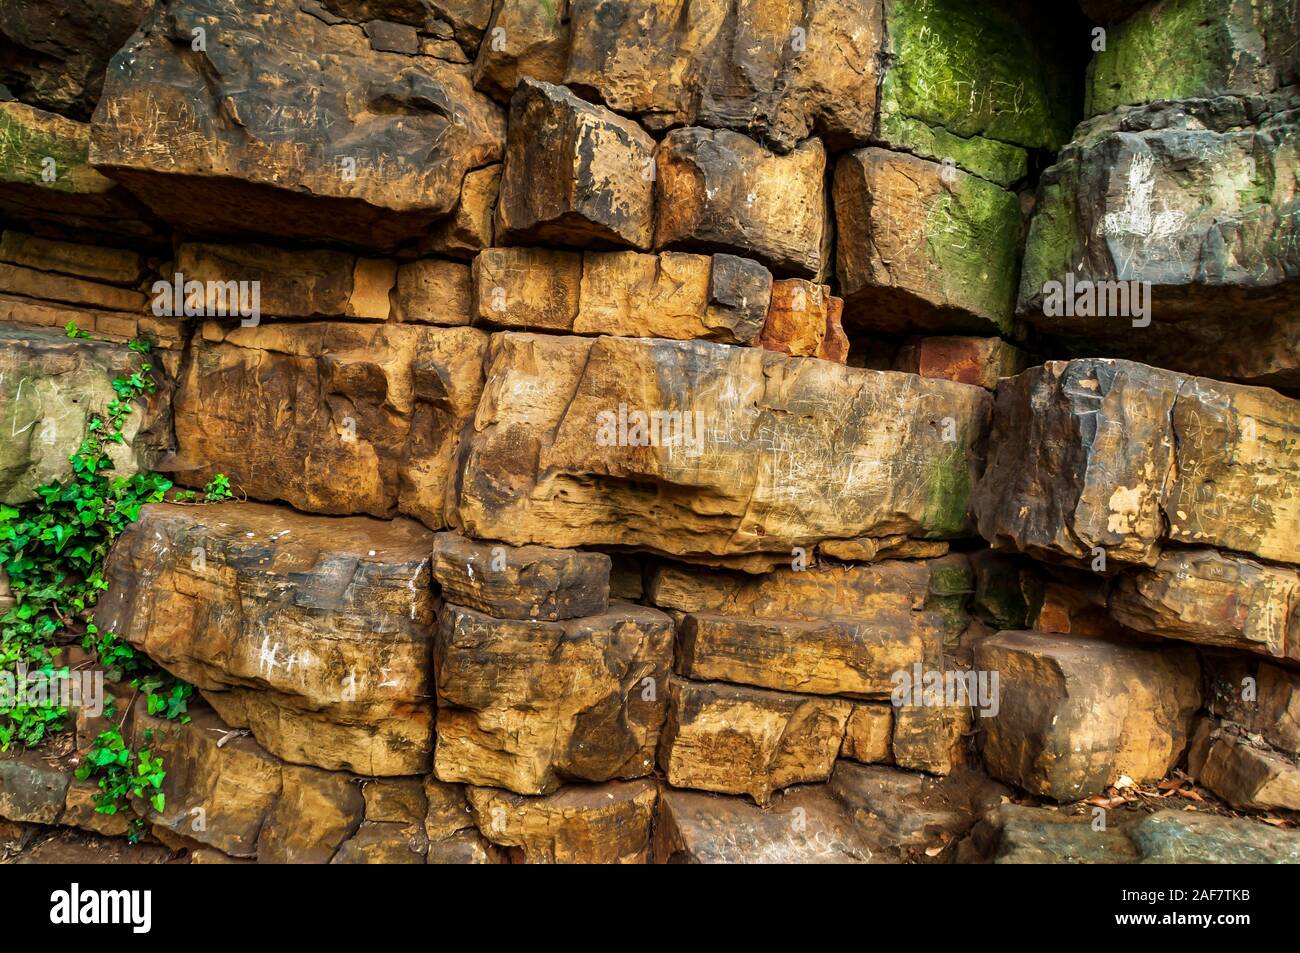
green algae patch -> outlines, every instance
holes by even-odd
[[[970,466],[966,451],[966,435],[958,432],[957,439],[930,467],[926,479],[926,502],[922,521],[927,538],[949,538],[960,536],[968,528],[970,501],[973,489]]]
[[[0,182],[31,184],[66,193],[80,193],[108,190],[113,184],[90,167],[88,160],[89,144],[89,126],[15,102],[0,104]],[[53,177],[47,180],[46,169],[52,170]]]
[[[935,276],[948,300],[969,300],[973,310],[992,319],[1003,333],[1011,332],[1017,282],[1017,252],[1020,230],[1020,217],[1017,199],[1013,194],[979,178],[961,174],[936,200],[929,211],[923,230]]]

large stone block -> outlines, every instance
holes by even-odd
[[[813,134],[823,136],[833,149],[864,142],[873,132],[878,80],[877,63],[883,37],[880,0],[809,0],[800,4],[768,0],[712,0],[662,3],[645,0],[575,0],[569,6],[572,39],[564,83],[596,97],[617,111],[638,114],[648,127],[659,131],[679,124],[741,130],[785,153]]]
[[[63,331],[0,324],[0,501],[13,505],[36,499],[35,487],[54,481],[66,481],[73,475],[70,459],[86,436],[91,415],[106,415],[108,402],[118,398],[112,385],[116,377],[135,373],[141,365],[141,357],[123,346],[96,341],[70,339]],[[141,399],[123,423],[123,442],[108,445],[113,477],[128,477],[154,466],[170,447],[169,381],[154,361],[153,374],[162,385],[157,394]]]
[[[1300,760],[1295,755],[1276,751],[1231,726],[1219,726],[1213,719],[1203,718],[1198,725],[1188,753],[1188,767],[1193,778],[1237,809],[1300,811]]]
[[[1138,631],[1203,644],[1239,648],[1300,662],[1300,575],[1295,570],[1272,566],[1213,550],[1173,549],[1163,552],[1154,567],[1123,575],[1109,601],[1111,613],[1119,622]]]
[[[506,847],[524,863],[572,864],[613,864],[646,863],[649,855],[651,831],[658,791],[652,779],[569,786],[547,796],[527,797],[488,788],[469,788],[468,797],[478,827],[491,842]]]
[[[1204,376],[1289,387],[1300,386],[1300,332],[1293,318],[1300,301],[1300,201],[1294,181],[1300,164],[1300,98],[1293,94],[1248,99],[1220,98],[1121,109],[1084,123],[1040,181],[1038,199],[1027,239],[1019,291],[1019,312],[1043,332],[1059,339],[1057,352],[1125,357]],[[1182,69],[1160,71],[1171,78],[1189,75]]]
[[[1107,31],[1105,47],[1089,63],[1086,110],[1092,116],[1120,106],[1160,100],[1184,100],[1229,94],[1248,95],[1263,93],[1300,80],[1300,25],[1294,0],[1158,0]]]
[[[1194,651],[1183,648],[1162,650],[1105,642],[1097,639],[1025,631],[1000,633],[980,642],[974,649],[977,669],[999,673],[1000,705],[996,715],[983,719],[983,761],[991,775],[1058,802],[1077,801],[1099,793],[1124,774],[1138,783],[1160,779],[1181,757],[1188,741],[1191,719],[1201,702],[1200,669]]]
[[[200,486],[221,471],[253,499],[282,500],[310,512],[392,517],[400,510],[437,529],[444,525],[444,499],[462,426],[478,403],[487,335],[477,329],[370,323],[277,323],[234,328],[207,321],[196,336],[175,403],[179,449],[178,480]]]
[[[823,184],[827,155],[820,140],[808,139],[787,155],[775,154],[740,133],[694,128],[672,130],[661,142],[656,152],[655,194],[658,211],[655,232],[655,247],[728,252],[760,260],[778,274],[821,278],[828,271],[831,228]]]
[[[983,334],[1009,333],[1015,301],[1015,277],[1021,225],[1016,195],[971,174],[911,155],[869,147],[840,157],[835,167],[833,191],[837,228],[836,271],[849,325],[890,333],[913,331]]]
[[[791,785],[827,780],[839,752],[852,706],[847,700],[771,691],[725,684],[672,679],[667,721],[660,740],[659,763],[670,785],[723,793],[748,795],[759,804],[768,804],[774,793]]]
[[[594,339],[511,333],[493,336],[487,378],[457,490],[458,529],[473,537],[556,546],[627,545],[680,554],[778,553],[823,539],[896,534],[946,538],[966,532],[968,495],[976,474],[990,399],[982,389],[906,375],[853,369],[823,361],[783,357],[770,351],[713,344],[605,337]]]
[[[253,231],[293,239],[325,240],[386,248],[423,234],[432,222],[454,211],[465,173],[501,159],[505,126],[499,107],[473,89],[469,69],[426,56],[378,51],[359,26],[325,19],[277,0],[180,0],[154,10],[112,63],[92,124],[91,162],[101,171],[126,185],[161,216],[195,233],[235,234]]]
[[[488,40],[480,45],[474,67],[475,87],[502,101],[508,102],[520,78],[528,77],[557,85],[563,81],[568,52],[570,31],[563,5],[547,5],[529,0],[501,0],[493,4],[492,17],[487,30]]]
[[[664,718],[672,650],[672,619],[652,609],[616,602],[604,614],[559,622],[503,620],[451,604],[442,611],[434,653],[438,706],[435,772],[439,780],[505,788],[520,794],[552,793],[564,779],[598,781],[642,777],[653,771],[655,747]]]
[[[565,88],[527,78],[519,83],[511,100],[507,148],[496,213],[496,234],[501,242],[513,244],[543,243],[650,248],[654,225],[654,140],[635,122],[582,100]]]
[[[1295,530],[1300,523],[1300,491],[1294,447],[1300,428],[1300,403],[1269,389],[1221,383],[1119,360],[1083,359],[1049,363],[999,383],[987,468],[973,497],[981,534],[998,548],[1021,550],[1041,557],[1091,561],[1099,548],[1114,562],[1155,565],[1162,541],[1228,549],[1270,560],[1300,562]]]
[[[105,568],[109,585],[96,610],[97,625],[143,650],[166,669],[198,686],[227,724],[250,728],[264,748],[285,760],[372,775],[415,774],[427,769],[432,745],[432,711],[429,660],[435,618],[429,566],[435,535],[409,520],[383,522],[365,518],[327,519],[254,503],[211,506],[149,505],[121,536]]]

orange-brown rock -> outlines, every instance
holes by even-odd
[[[874,703],[860,703],[854,705],[846,725],[846,729],[839,756],[864,763],[888,763],[892,761],[892,749],[891,742],[894,718],[894,713],[889,705]]]
[[[787,155],[778,155],[740,134],[724,130],[689,128],[670,131],[656,149],[655,195],[658,210],[654,238],[656,248],[729,252],[761,261],[779,275],[797,275],[818,279],[827,273],[831,228],[823,182],[827,154],[819,139],[809,139]]]
[[[1300,662],[1300,574],[1296,570],[1270,565],[1213,550],[1170,549],[1163,552],[1153,567],[1123,574],[1110,598],[1110,612],[1120,623],[1139,631],[1203,644],[1244,649]]]
[[[517,85],[511,100],[507,148],[496,214],[497,239],[507,244],[550,243],[585,245],[595,247],[626,246],[649,249],[654,227],[654,141],[637,123],[580,99],[564,87],[526,78]]]
[[[1280,751],[1300,756],[1300,673],[1249,657],[1234,653],[1224,657],[1206,656],[1207,690],[1206,708],[1222,719],[1237,724]]]
[[[444,501],[461,428],[478,403],[487,336],[477,329],[428,327],[420,325],[331,322],[230,327],[207,321],[194,340],[175,403],[179,449],[178,480],[200,487],[220,471],[254,499],[282,500],[310,512],[392,517],[400,510],[435,528],[444,526]]]
[[[479,46],[474,68],[475,87],[503,102],[508,100],[522,76],[555,84],[563,82],[569,45],[569,23],[562,4],[547,5],[527,0],[500,0],[494,3],[485,41]]]
[[[434,534],[407,520],[384,522],[363,518],[329,519],[260,504],[227,504],[216,506],[148,505],[120,538],[105,569],[109,585],[97,608],[97,624],[144,651],[167,670],[195,684],[229,725],[249,728],[264,748],[285,760],[372,775],[415,774],[427,769],[432,746],[431,651],[434,605],[429,571]]]
[[[671,682],[667,721],[660,740],[659,763],[670,785],[731,794],[747,794],[759,804],[767,804],[774,793],[793,784],[827,780],[840,749],[852,704],[846,700],[675,678]]]
[[[1199,722],[1188,753],[1188,768],[1193,777],[1201,784],[1236,808],[1251,810],[1300,810],[1300,758],[1259,743],[1233,726],[1220,726],[1212,718],[1203,718]]]
[[[999,673],[1000,705],[995,715],[981,719],[983,761],[991,775],[1058,802],[1077,801],[1099,793],[1124,775],[1139,783],[1161,778],[1177,763],[1187,745],[1191,719],[1201,701],[1200,670],[1194,651],[1183,648],[1147,648],[1080,637],[1008,631],[981,641],[974,651],[978,670]]]
[[[476,541],[448,532],[434,537],[432,573],[445,601],[503,619],[554,621],[604,614],[609,606],[611,560],[606,554],[553,549],[536,546],[512,547]]]
[[[273,0],[182,0],[153,10],[138,33],[109,66],[104,92],[92,122],[91,162],[100,170],[128,187],[162,217],[193,231],[211,234],[258,232],[294,239],[328,240],[386,249],[423,234],[431,223],[455,210],[465,173],[501,159],[505,127],[499,107],[473,89],[468,65],[454,65],[433,57],[382,51],[360,27]],[[202,47],[195,50],[196,29],[202,32]],[[249,217],[249,204],[261,213]]]
[[[596,785],[572,785],[541,797],[529,797],[489,788],[472,787],[467,791],[477,826],[488,840],[509,849],[512,856],[525,863],[572,864],[577,863],[622,864],[647,862],[658,790],[654,780],[614,781]]]
[[[1029,359],[1024,351],[996,337],[955,337],[931,336],[912,339],[896,355],[894,368],[926,377],[951,380],[995,390],[999,379],[1015,375],[1024,370]]]
[[[528,795],[551,793],[565,780],[600,781],[640,777],[650,773],[667,702],[666,688],[672,656],[672,621],[653,609],[615,602],[604,614],[559,622],[503,620],[451,604],[443,608],[434,650],[438,706],[435,772],[439,780],[502,788]]]
[[[145,264],[140,253],[129,249],[54,240],[14,230],[8,228],[0,237],[0,261],[26,268],[128,287],[137,286],[145,272]]]
[[[555,546],[626,545],[685,555],[784,552],[829,538],[903,534],[934,538],[961,535],[968,524],[966,499],[977,469],[989,398],[981,389],[902,374],[874,372],[719,344],[605,337],[594,339],[511,333],[492,337],[486,383],[468,442],[456,498],[456,528],[473,537]]]
[[[987,468],[974,495],[980,533],[998,548],[1090,563],[1102,549],[1110,562],[1156,564],[1163,541],[1232,550],[1269,560],[1300,563],[1295,528],[1300,522],[1300,461],[1291,450],[1300,424],[1300,403],[1269,389],[1216,382],[1120,360],[1080,359],[1033,368],[999,384]]]
[[[831,295],[829,286],[821,285],[802,279],[786,279],[773,282],[771,302],[759,341],[759,346],[794,356],[818,357],[844,364],[848,354],[848,340],[841,326],[843,301]]]
[[[474,314],[471,268],[468,264],[437,259],[423,259],[402,264],[397,268],[395,284],[391,293],[393,317],[398,321],[424,323],[448,326],[460,326],[472,323]]]
[[[457,258],[471,258],[483,249],[494,244],[494,221],[502,170],[500,162],[468,172],[462,182],[459,202],[451,215],[437,222],[419,243],[420,251]]]
[[[539,248],[498,247],[486,249],[473,260],[472,271],[476,322],[512,328],[557,331],[570,331],[578,312],[582,278],[582,255],[576,252]]]

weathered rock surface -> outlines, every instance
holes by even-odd
[[[1188,768],[1197,781],[1236,808],[1260,810],[1300,810],[1300,756],[1275,750],[1232,726],[1219,726],[1212,718],[1202,718],[1198,725],[1188,753]]]
[[[1211,550],[1174,549],[1163,552],[1154,567],[1123,575],[1110,599],[1111,614],[1121,623],[1139,631],[1203,644],[1245,649],[1300,662],[1300,575],[1295,570],[1272,566]]]
[[[606,555],[534,546],[508,547],[470,540],[455,533],[439,533],[434,541],[432,573],[445,601],[502,619],[554,621],[604,614],[609,607],[611,559]]]
[[[182,275],[184,282],[195,281],[205,283],[205,314],[215,314],[214,291],[230,282],[258,282],[258,302],[262,314],[298,318],[331,317],[385,321],[390,317],[390,294],[396,281],[397,265],[389,260],[359,257],[346,252],[322,249],[306,251],[287,250],[261,244],[225,245],[186,243],[178,248],[174,270]]]
[[[332,322],[229,327],[207,321],[196,335],[175,402],[179,451],[177,479],[200,487],[221,471],[253,499],[282,500],[309,512],[393,517],[399,510],[437,528],[444,525],[443,508],[460,430],[479,400],[487,335],[476,329],[394,324]]]
[[[574,0],[569,6],[572,43],[563,82],[589,92],[617,111],[638,113],[649,128],[662,129],[681,124],[741,130],[785,153],[814,133],[824,136],[833,149],[862,142],[871,134],[875,115],[878,54],[882,39],[881,0],[816,0],[795,4],[758,0],[655,3],[644,0]]]
[[[670,131],[656,150],[655,196],[658,210],[654,238],[656,248],[728,252],[760,260],[778,274],[820,278],[827,273],[831,230],[823,183],[827,154],[819,139],[809,139],[787,155],[775,154],[737,132],[691,128]]]
[[[99,170],[127,186],[160,216],[197,232],[220,235],[256,231],[293,239],[332,240],[385,249],[422,234],[433,221],[454,211],[465,173],[501,159],[505,127],[499,108],[472,88],[469,69],[429,57],[377,51],[359,26],[327,21],[274,0],[182,0],[154,10],[109,66],[104,92],[92,123],[91,161]],[[245,210],[251,202],[263,212],[251,220]],[[203,48],[194,49],[196,29],[203,31]]]
[[[435,535],[410,521],[381,522],[364,518],[332,519],[302,515],[285,508],[233,503],[217,506],[149,505],[121,537],[105,570],[109,585],[96,610],[97,624],[143,650],[166,669],[198,686],[227,724],[249,728],[264,748],[285,760],[374,775],[415,774],[427,769],[432,745],[432,708],[429,663],[435,612],[429,570]]]
[[[845,364],[850,344],[842,328],[843,300],[831,295],[829,286],[816,284],[802,279],[784,279],[773,283],[770,304],[758,343],[761,347],[794,356],[816,357]]]
[[[469,788],[468,795],[477,826],[491,842],[506,847],[524,863],[572,864],[577,863],[616,864],[647,863],[658,789],[653,779],[566,787],[543,797],[526,797],[488,788]]]
[[[503,620],[451,604],[442,610],[434,653],[438,706],[435,772],[439,780],[505,788],[524,795],[555,792],[563,779],[598,781],[641,777],[653,771],[655,747],[664,718],[672,650],[672,619],[652,609],[616,602],[604,614],[559,622]]]
[[[961,846],[958,862],[1025,863],[1157,864],[1300,863],[1300,834],[1246,819],[1168,810],[1149,815],[1112,812],[1105,830],[1094,830],[1092,814],[1072,816],[1047,809],[1005,803],[985,817]]]
[[[962,337],[929,336],[910,340],[895,356],[895,369],[929,378],[945,379],[995,390],[999,379],[1016,375],[1025,369],[1029,362],[1027,354],[1019,348],[996,337]]]
[[[833,193],[837,228],[836,271],[849,325],[882,332],[916,331],[979,334],[996,334],[1010,332],[1015,299],[1015,278],[1020,226],[1019,206],[1014,194],[963,171],[913,156],[870,147],[842,156],[835,165]]]
[[[519,83],[511,100],[507,148],[496,213],[496,235],[506,244],[550,243],[649,249],[654,229],[654,140],[635,122],[581,100],[565,88],[527,78]]]
[[[1086,122],[1042,178],[1020,278],[1019,310],[1026,319],[1076,353],[1132,358],[1210,377],[1290,387],[1300,385],[1300,332],[1294,322],[1300,275],[1295,175],[1300,159],[1300,98],[1292,94],[1258,98],[1217,98],[1122,109]],[[1189,76],[1187,70],[1160,70],[1159,75],[1175,79]]]
[[[462,326],[472,323],[474,314],[472,296],[472,269],[468,264],[437,259],[422,259],[402,264],[397,268],[395,284],[391,293],[391,316],[399,321],[452,326]]]
[[[69,459],[86,436],[90,416],[105,414],[109,401],[117,399],[112,383],[117,376],[134,374],[142,364],[139,356],[122,346],[95,341],[70,339],[64,332],[2,323],[0,327],[0,501],[12,505],[35,500],[35,487],[54,481],[67,481],[73,473]],[[137,403],[135,412],[126,418],[122,428],[124,441],[108,448],[114,476],[129,477],[156,464],[169,448],[171,423],[167,399],[170,388],[165,373],[155,367],[154,376],[163,384],[158,393]]]
[[[109,60],[137,28],[152,4],[147,0],[77,0],[73,2],[15,3],[0,11],[0,43],[6,51],[0,66],[0,82],[22,101],[79,119],[87,119],[101,92]]]
[[[706,343],[505,334],[492,338],[485,390],[468,444],[456,502],[457,528],[469,536],[554,546],[633,545],[670,553],[726,554],[785,551],[823,539],[900,533],[934,537],[960,536],[965,531],[968,493],[976,473],[989,400],[981,389],[905,375],[851,369],[823,361],[785,358],[772,352]],[[621,405],[634,425],[623,431]]]
[[[978,669],[1000,673],[1000,707],[996,715],[983,719],[982,757],[991,775],[1058,802],[1077,801],[1099,793],[1124,774],[1138,783],[1162,778],[1181,756],[1187,744],[1191,717],[1201,703],[1200,671],[1195,653],[1188,649],[1151,649],[1077,637],[1028,632],[1004,632],[980,642],[974,651]]]
[[[1241,725],[1248,732],[1258,736],[1267,744],[1292,755],[1300,755],[1300,673],[1234,653],[1224,657],[1206,656],[1207,692],[1206,707],[1221,719]]]
[[[775,792],[794,784],[827,780],[840,748],[852,705],[845,700],[678,679],[671,682],[667,721],[660,740],[659,763],[670,785],[731,794],[747,794],[759,804],[767,804]]]
[[[1107,32],[1106,46],[1089,64],[1086,109],[1090,116],[1121,106],[1158,100],[1183,100],[1227,94],[1247,95],[1263,93],[1300,80],[1300,26],[1291,0],[1162,0],[1148,5]]]
[[[1118,360],[1081,359],[1032,369],[999,384],[987,468],[973,497],[980,533],[998,548],[1020,550],[1042,557],[1090,561],[1100,548],[1113,562],[1155,565],[1162,541],[1227,549],[1271,560],[1300,562],[1295,529],[1300,523],[1300,485],[1295,476],[1299,462],[1292,451],[1300,425],[1300,403],[1268,389],[1215,382]]]
[[[487,30],[487,41],[480,45],[474,67],[475,88],[507,103],[521,77],[528,77],[555,85],[563,81],[569,45],[569,24],[562,4],[548,6],[528,0],[500,0],[492,4],[492,17]]]

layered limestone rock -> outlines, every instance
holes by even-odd
[[[479,400],[487,336],[477,329],[432,327],[412,324],[331,322],[230,327],[207,321],[196,334],[176,397],[177,478],[200,487],[220,471],[255,500],[282,500],[308,512],[392,517],[400,510],[435,528],[445,525],[443,511],[461,428]]]
[[[544,243],[649,248],[654,229],[654,140],[635,122],[581,100],[566,88],[526,78],[518,84],[511,100],[507,148],[496,213],[496,233],[505,244]]]
[[[92,125],[91,161],[97,169],[127,186],[162,218],[208,234],[237,234],[252,230],[293,239],[329,240],[385,249],[417,236],[456,208],[465,174],[502,159],[504,124],[501,109],[473,89],[469,66],[450,64],[431,55],[388,52],[360,28],[270,0],[184,0],[155,9],[112,61]],[[250,219],[245,210],[251,203],[263,212]]]
[[[66,482],[73,475],[70,460],[88,434],[87,425],[93,415],[105,416],[109,402],[117,399],[113,379],[139,372],[141,357],[121,345],[69,337],[61,331],[0,323],[0,501],[12,505],[36,500],[36,487],[52,482]],[[151,372],[163,384],[157,393],[138,401],[122,425],[123,441],[109,445],[107,452],[113,466],[113,475],[126,478],[155,466],[170,447],[171,414],[167,399],[170,386],[162,369]]]
[[[407,520],[383,522],[362,518],[334,519],[302,515],[288,509],[248,503],[201,507],[166,504],[149,505],[121,537],[105,569],[109,585],[96,610],[97,624],[147,653],[164,668],[196,685],[228,725],[248,727],[265,750],[288,761],[371,775],[416,774],[428,768],[432,746],[431,651],[435,615],[430,573],[434,534]]]
[[[1091,561],[1103,550],[1108,561],[1156,565],[1162,542],[1228,549],[1269,560],[1298,562],[1295,528],[1300,524],[1300,485],[1296,479],[1297,459],[1292,450],[1300,424],[1300,404],[1269,389],[1221,383],[1118,360],[1082,359],[1034,368],[999,384],[987,467],[973,498],[981,534],[998,548],[1019,550],[1043,557]]]
[[[449,603],[442,611],[433,656],[438,702],[435,772],[439,780],[502,788],[526,795],[550,794],[565,780],[603,781],[641,777],[653,772],[655,751],[667,704],[667,681],[671,666],[673,629],[670,617],[648,608],[615,601],[603,614],[557,622],[500,619]]]
[[[978,669],[1000,673],[1000,708],[994,715],[983,720],[982,758],[991,775],[1058,802],[1078,801],[1100,792],[1123,775],[1138,782],[1160,779],[1180,759],[1187,745],[1191,719],[1201,702],[1200,668],[1194,651],[1181,648],[1158,650],[1079,637],[1008,631],[981,641],[974,650]]]
[[[870,147],[841,156],[835,167],[833,192],[837,230],[835,270],[849,322],[856,327],[891,333],[913,331],[1003,335],[1011,331],[1020,225],[1019,205],[1014,194],[964,171],[910,155]]]
[[[766,350],[733,348],[709,343],[613,338],[592,339],[511,333],[493,336],[488,359],[487,382],[466,447],[456,498],[457,527],[469,536],[554,546],[629,545],[677,554],[729,554],[784,551],[822,539],[903,534],[934,537],[961,535],[967,525],[967,498],[977,470],[989,399],[981,389],[905,375],[851,369],[823,361],[786,358]]]
[[[1195,374],[1288,387],[1300,384],[1300,334],[1293,319],[1300,291],[1300,246],[1297,242],[1297,213],[1300,203],[1295,181],[1300,151],[1297,120],[1300,99],[1293,93],[1254,98],[1215,98],[1120,109],[1084,123],[1043,178],[1026,245],[1018,305],[1023,316],[1076,353],[1133,358]],[[1181,69],[1153,74],[1174,79],[1191,75]]]
[[[845,700],[772,691],[724,684],[675,679],[671,682],[667,721],[660,740],[659,762],[671,786],[750,796],[760,805],[769,803],[773,793],[791,785],[827,780],[840,749],[852,704]]]
[[[649,856],[651,831],[659,789],[652,779],[566,787],[542,797],[527,797],[487,788],[469,788],[468,797],[477,825],[489,840],[508,849],[511,856],[525,863],[571,864],[576,863],[617,864],[646,863]]]
[[[820,278],[827,273],[832,228],[823,185],[827,151],[818,139],[808,139],[788,155],[775,154],[740,133],[687,127],[669,132],[656,149],[654,182],[657,210],[654,240],[656,248],[721,251],[758,259],[778,274]]]

